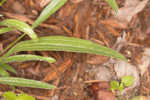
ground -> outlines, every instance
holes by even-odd
[[[115,64],[121,64],[115,60],[108,57],[97,55],[66,52],[54,52],[50,51],[36,52],[20,52],[20,54],[23,53],[35,54],[45,56],[52,56],[57,60],[56,63],[51,64],[46,62],[37,62],[33,61],[20,63],[21,62],[10,63],[18,72],[17,76],[11,73],[11,76],[21,77],[25,78],[38,80],[50,83],[56,85],[58,88],[55,90],[50,90],[16,87],[15,93],[19,93],[24,92],[35,97],[38,100],[114,100],[115,97],[121,100],[130,100],[132,97],[140,95],[146,96],[150,94],[150,89],[149,85],[150,79],[150,68],[148,63],[146,70],[141,76],[141,71],[142,67],[137,67],[144,62],[142,59],[144,55],[143,53],[147,47],[149,50],[150,42],[150,22],[150,2],[147,2],[144,8],[139,12],[133,15],[131,20],[126,22],[118,19],[114,16],[112,8],[103,0],[68,0],[68,2],[58,11],[47,20],[34,30],[37,34],[38,32],[38,36],[45,36],[60,35],[80,38],[83,39],[90,40],[101,45],[111,48],[118,51],[124,55],[128,59],[128,63],[137,69],[132,71],[137,74],[132,73],[136,79],[140,78],[139,79],[132,88],[127,88],[121,96],[117,92],[113,93],[108,89],[110,88],[109,83],[112,80],[120,80],[119,76],[117,76],[119,72],[117,69],[115,71]],[[21,20],[31,25],[40,13],[44,6],[51,0],[7,0],[5,4],[0,7],[0,12],[3,16],[0,19],[3,20],[9,18]],[[0,48],[2,49],[8,46],[12,42],[18,38],[22,33],[18,31],[13,31],[0,36]],[[4,85],[0,85],[0,90],[1,94],[5,91],[12,90],[11,86]],[[120,8],[124,6],[125,0],[116,0]],[[21,40],[26,40],[30,37],[26,36]],[[120,41],[122,40],[126,40],[122,43]],[[128,69],[129,72],[133,70]],[[121,39],[119,42],[119,37]],[[145,59],[149,59],[148,57]]]

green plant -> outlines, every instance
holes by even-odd
[[[1,0],[0,2],[0,6],[1,6],[7,1],[5,0]]]
[[[67,0],[52,0],[50,4],[43,10],[41,14],[37,19],[32,26],[29,25],[21,21],[14,19],[7,19],[0,22],[0,26],[4,26],[0,30],[0,35],[13,30],[18,30],[24,33],[24,34],[20,36],[17,40],[12,43],[2,51],[1,50],[0,55],[2,55],[2,57],[0,57],[0,69],[1,73],[0,75],[4,77],[0,77],[0,83],[9,85],[27,87],[39,88],[52,89],[56,88],[55,86],[45,83],[38,81],[31,80],[22,78],[9,77],[9,73],[6,71],[8,71],[12,72],[16,74],[16,73],[15,69],[8,64],[7,63],[15,62],[36,60],[41,61],[46,61],[50,63],[56,62],[55,61],[55,59],[50,57],[44,57],[36,55],[27,55],[23,54],[21,55],[17,55],[18,52],[23,51],[49,51],[47,50],[54,51],[64,51],[75,52],[86,53],[103,55],[123,60],[127,60],[124,56],[117,52],[113,50],[87,40],[80,39],[71,37],[59,36],[54,36],[38,37],[34,30],[38,25],[44,21],[51,15],[67,2]],[[25,35],[28,35],[31,39],[32,40],[28,40],[17,43],[18,41],[22,39]]]
[[[132,85],[134,82],[134,77],[132,76],[125,76],[121,78],[121,82],[115,81],[114,80],[110,82],[111,89],[112,91],[119,90],[120,92],[125,88],[123,87],[128,87]]]
[[[116,0],[106,0],[107,3],[112,7],[115,12],[119,11],[118,10],[118,6],[116,2]]]
[[[32,96],[28,96],[30,95],[24,93],[18,94],[13,93],[15,92],[5,92],[3,95],[3,97],[7,100],[34,100],[36,99]]]

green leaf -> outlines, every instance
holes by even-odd
[[[1,63],[0,61],[0,66],[4,69],[11,72],[15,74],[17,74],[16,70],[11,66],[7,64]]]
[[[4,68],[0,66],[0,76],[4,77],[8,77],[9,75],[9,74]]]
[[[32,28],[35,28],[40,24],[47,19],[54,13],[64,5],[67,1],[68,0],[53,0],[50,2],[51,3],[47,5],[44,9],[40,15],[35,21],[32,26]]]
[[[5,0],[1,0],[0,2],[0,6],[1,6],[7,1]]]
[[[134,77],[132,76],[125,76],[123,77],[122,77],[121,81],[124,85],[125,86],[131,86],[134,82]]]
[[[116,2],[116,0],[106,0],[106,1],[114,10],[116,13],[118,10],[118,6]]]
[[[16,100],[17,97],[15,93],[13,92],[5,92],[3,95],[3,97],[7,100]]]
[[[120,92],[124,89],[124,85],[125,84],[121,83],[118,89]]]
[[[13,28],[0,28],[0,35],[7,32],[16,30]]]
[[[34,97],[30,96],[27,94],[22,93],[17,95],[13,92],[5,92],[3,95],[3,97],[7,100],[35,100]]]
[[[57,36],[49,36],[45,37],[40,37],[38,41],[36,42],[32,40],[30,40],[24,41],[19,43],[9,50],[5,56],[7,57],[8,56],[12,54],[13,53],[19,52],[22,51],[49,51],[47,50],[56,51],[60,51],[77,52],[84,53],[97,54],[107,56],[124,60],[126,60],[126,58],[122,55],[116,51],[115,51],[111,49],[100,45],[87,40],[80,39],[71,37]]]
[[[27,87],[37,88],[50,89],[55,89],[56,87],[56,86],[48,84],[49,83],[46,83],[39,81],[27,79],[22,78],[10,77],[0,77],[0,84],[5,84],[14,86]]]
[[[17,96],[16,100],[35,100],[34,97],[30,96],[26,94],[21,94]]]
[[[25,55],[18,55],[7,57],[3,59],[2,60],[3,63],[16,62],[30,61],[32,60],[45,61],[52,63],[56,61],[54,58],[49,57],[45,57],[34,55],[27,54]]]
[[[119,88],[119,82],[117,81],[111,81],[110,83],[111,89],[112,91],[120,89]]]
[[[29,37],[35,40],[39,39],[38,38],[34,31],[32,29],[29,25],[21,21],[14,19],[7,19],[0,22],[1,27],[2,26],[7,26],[8,27],[17,29],[23,32],[28,35],[29,35]]]

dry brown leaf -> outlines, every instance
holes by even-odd
[[[108,61],[109,57],[103,56],[99,55],[101,56],[97,55],[95,56],[89,57],[87,61],[88,64],[103,64]]]
[[[54,70],[53,71],[48,73],[43,80],[44,81],[48,81],[53,80],[57,78],[58,78],[58,76],[65,72],[67,68],[71,66],[72,64],[72,63],[71,59],[68,60],[63,63],[63,64],[58,67],[58,69]],[[56,73],[56,71],[57,71],[57,72]]]
[[[144,1],[136,0],[126,0],[124,7],[120,8],[119,8],[117,13],[113,13],[115,17],[116,18],[121,21],[127,23],[129,23],[131,21],[132,17],[138,13],[143,10],[149,0],[142,0]]]

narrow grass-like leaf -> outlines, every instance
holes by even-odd
[[[6,33],[7,32],[14,31],[16,29],[12,28],[0,28],[0,35]]]
[[[116,13],[118,10],[118,6],[116,2],[116,0],[106,0],[106,1],[114,10]]]
[[[0,84],[5,84],[13,86],[28,87],[36,88],[51,89],[55,89],[56,87],[56,86],[46,83],[39,81],[27,79],[22,78],[10,77],[0,77]]]
[[[47,37],[41,37],[40,36],[39,41],[35,42],[36,41],[30,40],[24,41],[19,43],[8,51],[6,55],[5,55],[6,57],[12,54],[13,53],[19,52],[22,51],[49,51],[47,50],[56,51],[62,51],[77,52],[84,53],[97,54],[111,57],[120,59],[125,60],[127,59],[122,55],[116,51],[115,51],[111,49],[100,45],[87,40],[80,39],[71,37],[59,36],[49,36]]]
[[[11,66],[7,64],[3,63],[0,63],[0,66],[4,69],[15,74],[17,74],[16,70]]]
[[[4,68],[0,66],[0,76],[4,77],[8,77],[9,75],[9,74]]]
[[[3,63],[16,62],[30,61],[32,60],[45,61],[52,63],[56,61],[54,58],[49,57],[45,57],[34,55],[27,54],[25,55],[18,55],[7,57],[3,59],[2,58]]]
[[[34,31],[32,29],[29,25],[21,21],[14,19],[7,19],[0,22],[1,27],[2,26],[8,26],[8,27],[17,29],[23,32],[28,35],[29,35],[29,37],[35,40],[39,39],[38,38]]]
[[[32,26],[32,28],[35,28],[40,24],[47,19],[49,18],[47,17],[49,17],[58,10],[60,9],[58,8],[60,8],[68,1],[66,0],[51,0],[50,4],[47,5],[44,9],[40,15],[35,21]]]

